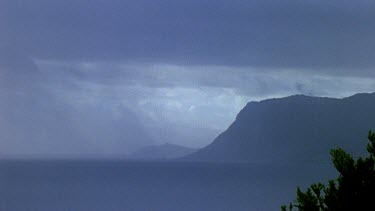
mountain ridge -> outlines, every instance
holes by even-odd
[[[281,162],[330,161],[329,150],[333,148],[342,147],[351,153],[358,154],[364,153],[362,149],[366,142],[367,131],[375,128],[375,93],[360,93],[348,97],[342,98],[317,97],[302,95],[294,95],[282,98],[276,98],[249,102],[238,114],[234,122],[209,145],[188,156],[184,157],[185,160],[205,161],[238,162]]]

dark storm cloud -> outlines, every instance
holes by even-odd
[[[372,92],[374,83],[369,74],[366,77],[340,76],[331,75],[328,73],[305,71],[299,71],[295,69],[270,69],[253,67],[202,66],[158,65],[130,65],[126,63],[118,62],[99,62],[69,63],[49,62],[39,61],[38,65],[43,71],[47,71],[49,75],[55,78],[55,82],[65,79],[69,82],[75,81],[79,84],[85,84],[96,89],[99,87],[106,87],[105,89],[112,90],[121,89],[126,87],[127,91],[121,91],[121,96],[136,101],[147,96],[153,96],[159,89],[170,90],[186,89],[199,90],[202,92],[210,90],[231,89],[241,96],[248,96],[249,98],[262,99],[275,96],[283,96],[293,94],[303,94],[321,96],[342,97],[352,93],[361,92]]]
[[[310,95],[342,97],[356,93],[374,91],[375,43],[375,3],[368,1],[293,1],[185,0],[89,0],[0,0],[0,149],[11,154],[42,154],[56,147],[61,155],[69,153],[107,155],[121,154],[153,142],[160,144],[166,141],[193,147],[201,147],[211,141],[232,122],[238,112],[250,101],[301,93]],[[146,134],[142,139],[135,134]]]
[[[150,1],[146,0],[128,1],[113,0],[105,1],[79,1],[67,0],[61,1],[39,0],[31,1],[5,0],[1,2],[2,23],[2,32],[1,39],[23,48],[35,58],[62,60],[117,60],[139,62],[205,65],[235,65],[302,68],[308,69],[324,69],[329,72],[358,75],[371,73],[369,69],[375,65],[375,21],[375,4],[370,1],[219,1],[198,0],[184,1],[160,0]]]

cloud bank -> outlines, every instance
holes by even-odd
[[[27,1],[17,0],[2,0],[0,4],[0,132],[4,131],[0,143],[1,153],[11,155],[44,154],[75,155],[119,156],[143,145],[169,142],[197,148],[209,143],[234,120],[235,116],[248,101],[298,94],[337,97],[344,97],[359,92],[375,92],[375,62],[375,21],[375,4],[371,1],[309,1],[274,1],[268,0],[256,1],[236,0],[232,1],[196,0],[186,1],[164,0],[110,0],[106,1],[42,0]],[[60,150],[52,153],[52,147]],[[141,138],[136,134],[145,134]]]
[[[128,1],[111,0],[107,1],[39,0],[33,1],[5,0],[1,2],[2,26],[1,40],[23,48],[36,58],[59,60],[124,60],[132,62],[167,63],[189,65],[213,65],[236,66],[240,65],[251,66],[297,68],[316,71],[321,69],[336,74],[349,74],[354,75],[373,74],[371,69],[374,65],[375,35],[374,19],[375,5],[372,1],[296,1],[292,0],[282,1],[226,1],[200,0],[184,1],[158,0],[150,2],[146,0]]]

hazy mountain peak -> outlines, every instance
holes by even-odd
[[[154,145],[146,146],[141,148],[136,152],[129,156],[130,158],[135,159],[169,159],[182,157],[192,153],[196,151],[196,149],[190,148],[183,146],[178,145],[169,143],[163,143],[165,144],[158,145]]]

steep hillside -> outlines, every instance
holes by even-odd
[[[363,153],[364,146],[367,142],[366,135],[370,129],[375,130],[375,93],[370,94],[359,94],[341,99],[313,97],[298,95],[277,99],[271,99],[258,102],[251,102],[246,105],[226,131],[221,134],[209,145],[193,154],[184,158],[190,160],[234,162],[300,162],[313,161],[319,162],[330,161],[329,150],[337,147],[341,147],[352,153],[357,154]]]

